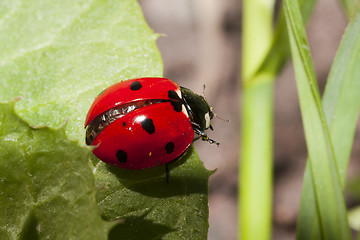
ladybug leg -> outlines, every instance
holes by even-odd
[[[197,127],[195,125],[194,130],[194,131],[199,137],[200,139],[200,136],[202,140],[205,141],[209,142],[211,144],[216,144],[218,146],[221,144],[217,141],[209,138],[205,132],[201,130]]]
[[[194,136],[193,142],[194,142],[200,139],[202,137],[200,136]]]
[[[205,141],[209,142],[211,144],[216,144],[218,147],[220,144],[218,141],[211,139],[207,136],[206,137],[202,137],[202,140]]]
[[[166,165],[165,163],[166,179],[166,183],[169,183],[170,176],[170,172],[169,165],[174,162],[182,158],[187,151],[186,149],[184,152],[179,155],[181,156],[179,156],[170,162],[169,161]]]
[[[169,183],[170,173],[168,164],[165,164],[166,178],[166,183]]]

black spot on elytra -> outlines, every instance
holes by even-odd
[[[137,90],[141,89],[142,87],[141,83],[137,81],[136,81],[132,83],[131,82],[130,89],[134,91]]]
[[[123,163],[127,162],[127,154],[126,152],[122,150],[118,150],[116,154],[116,156],[119,162]]]
[[[167,154],[171,154],[174,150],[174,143],[172,142],[170,142],[165,145],[165,149]]]
[[[169,90],[168,93],[168,97],[171,99],[177,100],[181,100],[177,93],[173,90]]]
[[[171,105],[173,106],[175,111],[177,112],[181,112],[182,108],[182,105],[181,100],[177,93],[173,90],[169,90],[168,92],[168,96],[171,100],[172,99],[177,101],[171,101]]]
[[[125,127],[126,126],[126,122],[123,122],[122,125],[123,126]]]
[[[142,128],[147,132],[150,134],[153,134],[155,131],[155,127],[153,123],[152,119],[149,119],[147,118],[141,122]]]
[[[179,101],[171,101],[171,105],[173,106],[175,111],[177,112],[181,112],[182,110],[182,103]]]

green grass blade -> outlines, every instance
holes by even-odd
[[[340,0],[340,2],[344,10],[346,15],[347,15],[348,19],[352,19],[355,16],[359,9],[360,5],[360,1],[358,0]]]
[[[338,171],[336,166],[334,150],[332,144],[330,135],[321,103],[314,70],[304,28],[302,21],[298,4],[296,0],[284,0],[284,8],[289,34],[291,48],[294,64],[300,105],[309,157],[309,161],[312,175],[316,202],[318,208],[320,219],[321,236],[325,239],[351,239],[351,236],[347,220],[347,216],[344,198],[341,188]],[[311,231],[312,225],[307,229],[304,230]]]
[[[359,66],[360,62],[360,11],[348,27],[343,38],[336,57],[329,75],[322,102],[327,122],[330,130],[337,162],[337,166],[339,170],[341,186],[345,186],[346,171],[350,154],[360,107],[360,95],[359,91],[360,87],[360,70]]]
[[[341,187],[344,188],[347,167],[353,140],[360,107],[360,95],[358,90],[360,89],[360,70],[359,66],[360,60],[360,14],[359,13],[348,27],[340,46],[331,70],[325,90],[322,103],[326,119],[328,123],[336,157]],[[320,234],[318,213],[314,203],[315,199],[309,165],[307,165],[306,170],[301,204],[299,216],[297,234],[299,239],[310,239],[309,236],[315,236],[311,239],[317,239]],[[313,226],[312,230],[308,232],[309,226]]]
[[[267,55],[262,64],[258,70],[258,73],[265,72],[272,72],[277,75],[281,70],[290,57],[290,48],[287,29],[286,24],[283,7],[281,9],[276,24],[274,37],[272,41],[271,47]],[[317,1],[315,0],[298,0],[302,17],[306,23],[310,17],[314,7]]]

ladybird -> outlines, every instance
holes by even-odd
[[[215,116],[205,98],[184,87],[179,86],[171,80],[164,78],[138,78],[119,82],[109,87],[99,94],[91,106],[85,121],[86,135],[86,144],[96,146],[92,152],[103,161],[114,166],[127,169],[141,169],[150,168],[165,164],[168,173],[167,164],[180,158],[186,151],[194,140],[199,138],[212,144],[220,145],[217,141],[210,139],[205,132],[209,127],[212,131],[211,119]]]

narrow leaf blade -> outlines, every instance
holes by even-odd
[[[348,19],[352,19],[356,14],[358,11],[360,6],[360,2],[357,0],[340,0],[340,2],[348,18]]]
[[[330,129],[331,137],[333,141],[334,151],[340,179],[341,188],[344,188],[348,163],[360,108],[360,95],[358,90],[360,89],[360,70],[359,66],[360,62],[360,13],[358,13],[347,29],[341,43],[329,75],[322,102],[326,119]],[[310,173],[310,167],[308,163],[305,172],[303,190],[297,230],[297,234],[299,239],[307,238],[306,229],[311,225],[315,227],[307,233],[315,237],[311,239],[317,239],[320,234],[318,211],[314,203],[315,197],[314,192],[312,175]]]
[[[320,225],[322,232],[322,237],[326,239],[351,239],[350,231],[347,220],[347,216],[344,198],[342,193],[330,136],[321,103],[314,70],[304,28],[301,17],[297,1],[293,0],[285,0],[284,7],[290,41],[296,76],[296,81],[298,89],[300,106],[301,110],[309,157],[309,159],[315,194],[316,204],[317,204],[320,218]],[[307,225],[304,234],[311,231],[313,226]]]
[[[269,72],[273,73],[278,74],[287,62],[290,56],[290,48],[288,35],[283,6],[281,7],[279,15],[277,19],[274,36],[272,40],[271,47],[264,60],[257,72],[260,73],[265,72]],[[304,20],[306,23],[310,17],[314,7],[317,1],[315,0],[299,0],[299,4],[302,17]]]

